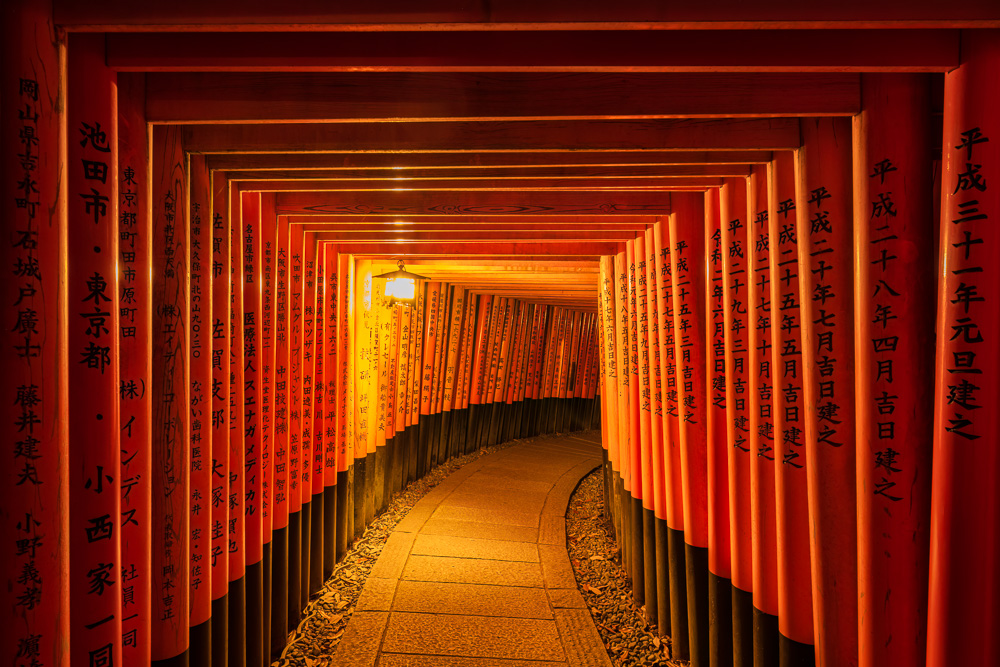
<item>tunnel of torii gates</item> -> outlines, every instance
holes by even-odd
[[[694,665],[1000,665],[1000,344],[1000,6],[993,2],[697,3],[658,6],[627,0],[558,12],[511,0],[426,2],[419,11],[384,3],[163,2],[6,1],[3,9],[2,242],[2,570],[0,663],[19,666],[262,665],[279,652],[310,596],[394,492],[451,457],[517,437],[600,427],[606,458],[606,500],[637,604]],[[379,277],[399,260],[423,276],[414,305],[388,304]]]

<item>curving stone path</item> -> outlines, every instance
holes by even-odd
[[[580,479],[602,463],[599,431],[561,436],[535,438],[474,461],[452,474],[419,501],[391,534],[367,582],[336,653],[333,664],[390,667],[467,667],[489,665],[508,667],[562,665],[611,667],[607,654],[577,586],[566,551],[565,514],[570,497]]]

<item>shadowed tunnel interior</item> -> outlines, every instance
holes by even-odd
[[[994,337],[1000,328],[1000,199],[1000,8],[993,2],[660,3],[631,0],[556,8],[512,0],[401,2],[101,2],[7,0],[2,11],[3,309],[0,414],[5,421],[0,500],[5,585],[0,596],[0,662],[21,666],[264,665],[280,652],[311,596],[396,493],[444,463],[487,446],[541,436],[506,453],[512,467],[578,467],[591,456],[554,434],[600,432],[606,508],[637,605],[680,660],[699,666],[983,666],[1000,663],[1000,351]],[[412,299],[389,295],[385,276],[400,265],[417,276]]]

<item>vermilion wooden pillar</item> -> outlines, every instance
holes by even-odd
[[[772,168],[768,165],[754,165],[748,184],[748,207],[745,234],[748,273],[746,289],[750,332],[748,346],[749,427],[750,469],[750,494],[753,602],[754,606],[754,665],[778,663],[778,620],[775,505],[775,435],[772,404],[773,386],[772,358],[771,291],[768,232],[768,201]]]
[[[211,628],[212,574],[211,559],[212,503],[212,341],[212,263],[213,227],[211,219],[211,181],[204,155],[190,155],[188,169],[190,240],[190,344],[191,478],[190,501],[191,515],[190,538],[191,560],[190,569],[191,583],[191,644],[190,663],[197,665],[211,665]],[[121,86],[125,74],[119,74],[121,118]]]
[[[785,150],[775,155],[768,205],[768,236],[772,343],[770,351],[771,372],[774,389],[772,396],[775,443],[774,447],[778,593],[780,642],[779,659],[782,666],[809,664],[813,659],[813,633],[808,504],[807,495],[805,434],[800,297],[795,209],[806,204],[795,199],[793,155]]]
[[[150,660],[151,555],[150,540],[152,466],[150,451],[152,420],[152,358],[150,272],[152,237],[150,225],[148,161],[149,135],[144,113],[145,95],[144,79],[141,75],[120,73],[118,77],[118,184],[120,385],[121,507],[122,570],[131,577],[122,587],[122,658],[125,663],[147,664]],[[210,575],[206,566],[204,580],[194,553],[195,543],[199,548],[198,555],[207,557],[210,515],[206,502],[204,514],[196,517],[192,508],[192,613],[197,606],[203,623],[210,612]],[[202,490],[206,480],[203,469],[196,469],[195,460],[201,460],[203,450],[192,430],[192,483],[198,474]],[[194,369],[196,348],[192,338],[192,365]],[[209,361],[208,353],[198,350],[204,360]],[[200,340],[204,341],[204,329],[199,327]],[[192,337],[195,331],[195,321],[191,319]],[[192,404],[192,429],[196,418]],[[192,403],[196,400],[192,383]]]
[[[342,558],[353,536],[351,483],[352,479],[354,450],[353,439],[354,421],[352,417],[354,396],[352,379],[354,371],[352,321],[354,309],[354,266],[350,254],[337,253],[338,271],[337,316],[339,335],[337,358],[338,428],[337,475],[337,543],[336,552],[338,561]]]
[[[262,564],[264,574],[263,621],[262,639],[265,659],[270,660],[272,643],[271,626],[274,576],[273,567],[274,466],[275,428],[274,416],[275,408],[275,293],[276,261],[275,242],[276,222],[273,193],[263,193],[261,199],[260,250],[261,292],[261,313],[259,322],[260,380],[258,389],[260,418],[261,494]]]
[[[190,518],[189,512],[190,476],[190,380],[188,348],[189,304],[189,238],[186,162],[179,127],[156,126],[153,130],[152,153],[152,210],[153,214],[152,291],[153,312],[152,403],[154,407],[152,429],[152,631],[152,657],[155,664],[187,664],[189,640]]]
[[[369,523],[373,514],[372,482],[375,470],[374,466],[375,436],[373,429],[373,417],[377,404],[372,395],[372,369],[374,358],[374,339],[373,330],[371,260],[355,259],[355,311],[353,322],[355,341],[354,353],[355,361],[354,386],[355,396],[355,513],[354,536],[360,537]],[[422,392],[421,399],[425,400]]]
[[[684,532],[688,619],[691,663],[695,667],[709,664],[708,647],[708,606],[707,465],[706,432],[705,332],[706,322],[704,293],[705,281],[704,197],[700,194],[674,193],[671,198],[673,212],[670,217],[671,265],[673,284],[675,355],[678,391],[678,414],[681,461],[681,477],[684,499]]]
[[[636,240],[629,240],[626,245],[626,269],[628,285],[628,298],[626,305],[628,320],[629,382],[628,386],[629,446],[629,492],[630,548],[633,600],[637,607],[645,603],[645,582],[643,520],[643,485],[644,469],[642,465],[643,433],[640,422],[641,407],[640,402],[641,392],[637,286]],[[648,448],[648,439],[644,446]]]
[[[599,290],[601,322],[603,334],[603,373],[604,391],[602,395],[602,441],[606,450],[605,495],[605,504],[613,523],[618,541],[622,541],[617,486],[620,475],[618,420],[621,416],[617,404],[618,386],[618,369],[616,345],[616,331],[614,258],[610,256],[602,256],[600,261]]]
[[[712,621],[709,633],[709,650],[713,664],[733,661],[733,608],[736,592],[733,588],[734,555],[731,551],[731,522],[732,516],[729,460],[732,456],[728,413],[732,411],[732,388],[728,382],[731,371],[729,361],[732,355],[726,344],[731,317],[727,312],[731,298],[726,294],[731,288],[730,271],[725,270],[734,262],[728,257],[731,246],[730,233],[732,185],[728,180],[721,189],[713,188],[705,193],[705,245],[708,264],[707,288],[705,292],[708,319],[706,329],[706,375],[708,398],[706,409],[707,465],[708,477],[709,602]]]
[[[1000,312],[995,301],[1000,293],[1000,227],[1000,94],[995,75],[1000,65],[1000,40],[996,31],[966,31],[962,37],[962,66],[945,75],[941,239],[937,335],[927,664],[933,666],[957,664],[996,664],[1000,659],[1000,579],[995,572],[1000,555],[1000,449],[996,446],[1000,425],[997,404],[1000,391],[1000,351],[994,339],[1000,326]]]
[[[303,231],[303,277],[301,287],[302,294],[301,366],[301,424],[302,460],[301,464],[303,513],[302,538],[301,606],[305,607],[312,591],[312,581],[314,562],[321,566],[321,548],[322,500],[316,496],[315,461],[316,448],[315,427],[315,319],[315,305],[317,288],[316,273],[316,236]],[[322,470],[320,472],[318,489],[322,490]]]
[[[615,291],[615,339],[616,363],[619,373],[617,402],[619,457],[620,474],[618,481],[619,508],[621,513],[619,541],[622,551],[622,563],[627,575],[631,578],[632,553],[631,522],[631,482],[629,478],[631,451],[629,398],[631,379],[631,366],[629,358],[629,331],[628,308],[629,297],[626,250],[616,254],[614,262]],[[549,345],[547,340],[546,356],[548,356]]]
[[[337,363],[337,354],[340,343],[340,331],[338,313],[338,297],[340,288],[338,255],[333,244],[325,243],[323,254],[325,284],[324,295],[324,317],[322,323],[325,329],[323,349],[320,354],[325,354],[323,382],[325,386],[324,445],[324,560],[323,565],[324,579],[332,575],[336,561],[337,528],[338,456],[340,443],[339,434],[339,407],[341,399],[341,389],[338,382],[339,370]]]
[[[656,568],[655,525],[653,498],[652,441],[652,419],[651,360],[649,338],[649,301],[646,265],[647,252],[644,232],[635,238],[634,277],[636,288],[636,315],[638,334],[638,402],[640,437],[640,463],[641,477],[639,502],[636,508],[641,524],[643,561],[644,600],[647,620],[651,623],[656,623],[658,609],[656,591],[657,572]]]
[[[10,235],[0,246],[0,261],[8,272],[2,284],[3,325],[0,329],[0,357],[6,380],[0,387],[0,412],[7,439],[0,461],[0,529],[9,539],[2,552],[5,565],[0,600],[0,662],[8,664],[35,659],[53,667],[70,666],[69,555],[71,541],[87,543],[83,519],[70,521],[70,476],[67,422],[68,369],[80,360],[77,349],[67,350],[67,299],[77,313],[85,282],[58,291],[66,254],[67,212],[67,165],[62,148],[67,142],[60,129],[65,119],[65,77],[60,71],[60,57],[65,57],[65,45],[57,42],[49,4],[19,0],[5,4],[0,40],[3,63],[0,85],[10,110],[0,118],[0,162],[3,175],[0,214]],[[94,638],[94,650],[103,636],[112,637],[113,631]],[[78,196],[73,215],[80,221]],[[92,217],[83,231],[93,232]],[[79,475],[72,476],[73,484],[80,484]],[[74,169],[81,170],[78,156]]]
[[[851,183],[850,126],[846,118],[802,121],[803,147],[796,154],[796,198],[801,204],[796,211],[802,327],[802,358],[809,503],[814,615],[817,665],[857,664],[857,533],[855,475],[853,327],[852,267],[850,261],[852,238],[847,222],[851,219]]]
[[[663,299],[660,293],[662,262],[659,257],[658,246],[653,227],[649,226],[645,232],[645,268],[647,299],[648,344],[651,351],[648,369],[652,407],[652,414],[650,422],[651,467],[652,483],[651,490],[654,521],[652,538],[655,546],[655,572],[656,621],[658,632],[665,636],[670,634],[670,622],[668,533],[666,497],[665,458],[667,453],[664,429],[664,395],[663,351],[661,347],[661,307]],[[602,413],[602,431],[608,415]],[[602,388],[602,406],[606,393]],[[593,385],[589,394],[595,393]]]
[[[261,449],[262,445],[260,387],[262,380],[262,365],[260,323],[262,314],[261,225],[261,193],[242,193],[241,217],[241,259],[240,270],[243,286],[243,308],[242,325],[237,330],[243,341],[243,418],[241,427],[243,434],[243,494],[246,601],[246,664],[252,667],[265,664],[264,644],[263,555],[262,488],[263,476]]]
[[[230,511],[227,529],[229,544],[229,610],[228,615],[229,661],[230,667],[241,667],[245,662],[246,640],[246,565],[245,464],[244,425],[245,421],[244,350],[243,326],[244,292],[242,213],[242,198],[237,188],[230,186],[230,274],[231,278],[230,301],[229,454],[228,504]]]
[[[671,658],[686,659],[689,655],[685,569],[683,493],[682,495],[677,392],[677,372],[674,324],[673,282],[668,222],[658,221],[653,227],[654,249],[657,257],[656,269],[660,279],[657,297],[660,316],[661,378],[663,383],[664,421],[662,426],[664,447],[664,485],[667,532],[670,607]]]
[[[96,654],[117,662],[121,660],[122,596],[120,533],[119,337],[117,260],[118,256],[117,129],[116,87],[114,74],[104,66],[103,39],[91,35],[75,37],[69,47],[67,124],[71,137],[68,148],[68,248],[72,248],[66,267],[69,360],[68,382],[73,388],[67,423],[72,443],[70,450],[70,540],[69,583],[71,608],[72,664],[87,664]],[[30,544],[42,541],[32,518],[19,516],[28,546],[20,556],[37,557],[45,554]],[[21,493],[38,485],[38,477],[29,459],[16,466],[19,471],[15,484]],[[21,338],[36,336],[37,312],[28,317],[22,309],[12,327]],[[33,437],[39,425],[24,408],[12,430],[19,435]],[[39,277],[34,268],[15,262],[12,275],[24,282]],[[19,353],[33,361],[41,348],[31,348],[26,341]],[[20,194],[34,200],[29,178],[29,183]],[[156,648],[164,644],[154,639],[154,657],[164,657]],[[38,216],[45,213],[26,204]],[[28,108],[36,100],[23,99]],[[153,427],[162,434],[162,424]],[[153,463],[158,475],[163,469]]]
[[[273,421],[274,439],[272,449],[273,470],[271,523],[272,527],[271,551],[272,555],[271,610],[271,655],[279,652],[287,640],[288,622],[288,591],[289,543],[288,539],[289,507],[288,468],[288,341],[288,293],[290,280],[288,257],[288,225],[266,220],[267,227],[274,226],[273,237],[274,270],[273,351],[274,358]]]
[[[441,287],[441,282],[428,282],[426,286],[426,295],[424,304],[422,328],[423,332],[422,356],[420,364],[421,371],[419,382],[420,401],[419,420],[419,443],[417,477],[423,477],[429,469],[431,457],[430,447],[432,426],[431,421],[431,403],[432,381],[434,373],[434,352],[437,335],[436,327]]]
[[[750,480],[751,450],[749,445],[750,375],[747,362],[750,333],[747,295],[748,269],[748,250],[744,245],[747,220],[747,179],[727,179],[721,190],[721,230],[724,285],[727,433],[730,531],[732,560],[732,611],[734,664],[738,666],[753,664],[752,564]]]
[[[931,301],[905,297],[933,292],[934,243],[933,184],[931,169],[930,77],[922,75],[866,75],[862,77],[862,112],[854,117],[854,253],[857,258],[854,284],[856,344],[855,367],[857,406],[858,604],[859,665],[866,667],[924,664],[926,649],[926,596],[928,575],[933,387],[925,380],[932,375],[934,310]],[[888,360],[893,366],[892,378],[877,371]],[[874,205],[891,201],[894,215],[884,205],[876,216]]]
[[[311,349],[313,370],[312,374],[313,414],[312,428],[313,448],[312,478],[313,512],[309,584],[311,593],[320,589],[324,580],[324,561],[326,549],[326,503],[325,487],[327,448],[325,429],[326,388],[325,381],[325,339],[327,331],[324,317],[326,297],[325,292],[326,288],[324,247],[313,237],[313,303],[313,342]]]
[[[303,225],[293,225],[279,218],[279,227],[288,226],[287,248],[288,264],[287,309],[287,409],[288,449],[287,470],[288,488],[288,605],[289,623],[297,623],[302,609],[302,577],[304,560],[303,549],[303,536],[308,520],[303,509],[303,459],[305,455],[302,439],[302,305],[303,261]]]

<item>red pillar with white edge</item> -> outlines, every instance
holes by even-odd
[[[117,99],[114,73],[104,66],[104,39],[96,35],[79,35],[72,38],[68,48],[67,120],[68,142],[68,222],[67,249],[71,249],[66,266],[69,385],[73,388],[67,423],[72,442],[69,461],[70,541],[69,578],[72,664],[91,664],[105,658],[116,663],[121,661],[122,585],[120,553],[119,323],[118,310]],[[38,527],[26,516],[21,518],[23,534],[31,536]],[[16,433],[31,435],[31,420],[23,416]],[[19,332],[30,327],[20,317],[14,325]],[[19,490],[34,482],[34,475],[26,475]],[[154,586],[154,598],[162,593]]]
[[[6,380],[0,387],[0,417],[8,438],[0,462],[0,530],[9,538],[1,553],[5,565],[0,597],[0,663],[41,659],[50,667],[70,666],[69,559],[70,539],[67,410],[68,390],[67,369],[81,358],[67,350],[66,323],[58,315],[66,309],[66,290],[56,290],[62,278],[67,224],[66,163],[62,159],[65,83],[59,65],[61,47],[57,42],[49,4],[16,0],[5,4],[0,40],[3,64],[0,85],[10,109],[0,117],[0,140],[3,178],[0,216],[9,232],[0,252],[7,273],[2,286],[3,320],[0,357]],[[72,525],[83,538],[85,528],[77,522]],[[82,296],[75,290],[74,314]]]
[[[932,160],[932,126],[929,75],[893,74],[862,75],[862,112],[854,117],[854,255],[862,260],[855,263],[855,367],[857,412],[858,598],[859,666],[866,667],[924,664],[926,647],[933,398],[933,385],[925,380],[933,375],[935,305],[931,300],[914,297],[934,291],[935,235]]]
[[[996,410],[1000,393],[1000,348],[993,337],[1000,328],[1000,261],[1000,88],[996,84],[996,73],[1000,67],[1000,34],[996,31],[963,31],[961,66],[945,75],[941,240],[935,384],[935,411],[932,486],[927,662],[928,666],[997,664],[1000,660],[1000,577],[996,576],[1000,553],[1000,411]]]

